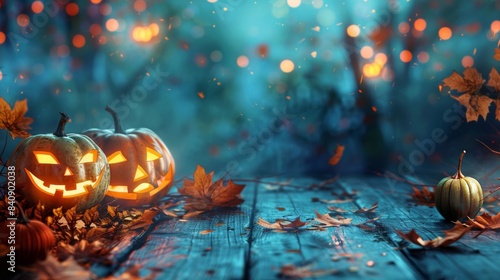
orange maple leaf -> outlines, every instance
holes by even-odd
[[[329,164],[332,165],[337,165],[341,159],[342,158],[345,147],[345,146],[338,144],[335,150],[333,155],[332,156],[329,160]]]
[[[27,99],[16,101],[13,110],[10,106],[4,99],[0,97],[0,129],[4,129],[8,130],[12,138],[18,137],[23,138],[29,137],[30,135],[26,130],[32,129],[29,125],[33,122],[33,119],[29,117],[25,117],[24,115],[28,110]]]
[[[280,219],[282,220],[277,220],[273,223],[271,223],[261,218],[257,221],[257,224],[261,226],[269,229],[280,230],[296,230],[308,224],[308,223],[304,222],[300,220],[300,217],[297,217],[296,219],[292,221],[286,220]]]
[[[482,231],[476,235],[475,234],[474,238],[478,236],[484,232],[485,231],[491,229],[491,230],[500,229],[500,212],[493,216],[485,212],[474,219],[469,218],[469,220],[468,224],[481,229]]]
[[[443,80],[445,86],[449,87],[451,90],[455,90],[460,93],[477,94],[480,88],[481,88],[485,81],[482,76],[475,68],[467,67],[463,72],[463,77],[454,70],[451,75]]]
[[[368,208],[364,207],[362,207],[362,208],[355,211],[354,213],[362,213],[375,212],[375,211],[378,207],[378,202],[375,202],[373,205]]]
[[[214,172],[206,173],[204,168],[198,165],[194,173],[194,180],[186,179],[184,181],[183,187],[177,191],[181,194],[187,196],[186,204],[184,208],[189,211],[204,211],[213,209],[215,207],[229,207],[236,206],[242,203],[244,199],[239,195],[245,186],[236,184],[230,179],[225,186],[222,178],[213,183],[212,184],[212,179]]]
[[[334,218],[329,215],[329,213],[323,214],[321,214],[316,211],[315,210],[316,215],[315,220],[320,223],[323,224],[322,227],[331,227],[335,226],[337,227],[343,225],[347,225],[351,224],[352,218],[348,218],[338,217]]]
[[[462,105],[466,107],[466,118],[467,122],[474,121],[478,121],[480,115],[485,121],[489,111],[489,107],[494,100],[486,96],[482,95],[472,95],[467,93],[459,96],[454,96],[450,94],[450,96],[458,101]]]
[[[495,49],[494,59],[499,60],[500,62],[500,48],[495,48],[494,51]]]
[[[433,187],[433,191],[429,190],[428,186],[424,186],[421,191],[417,187],[413,187],[413,193],[411,193],[411,197],[417,201],[417,205],[418,204],[430,206],[435,206],[435,187]]]
[[[396,230],[397,234],[401,236],[404,239],[419,246],[427,248],[435,248],[447,246],[457,241],[466,233],[472,228],[463,225],[459,222],[455,222],[455,226],[451,229],[444,231],[446,237],[438,237],[432,240],[423,240],[420,235],[417,234],[413,228],[409,233],[404,233],[400,231]]]

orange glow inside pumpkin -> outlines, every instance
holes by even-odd
[[[46,187],[44,180],[39,178],[26,168],[25,171],[33,185],[42,192],[54,196],[60,196],[66,198],[71,198],[80,196],[88,193],[87,188],[89,187],[94,188],[99,185],[104,173],[104,168],[101,170],[99,175],[95,181],[89,180],[76,183],[75,189],[71,190],[67,190],[66,185],[60,184],[51,184]],[[52,153],[45,151],[35,151],[33,152],[38,164],[51,164],[55,165],[60,164],[56,157]],[[79,162],[80,163],[91,163],[97,161],[98,151],[94,149],[83,155]],[[64,176],[73,176],[74,174],[67,166],[64,173]]]

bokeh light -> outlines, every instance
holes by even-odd
[[[301,4],[301,0],[287,0],[287,2],[288,6],[292,8],[296,8],[300,6]]]
[[[496,20],[492,22],[490,27],[491,31],[494,33],[495,37],[496,35],[500,30],[500,20]]]
[[[414,28],[418,31],[424,31],[426,28],[427,24],[425,20],[421,18],[417,19],[414,23]]]
[[[369,78],[374,78],[380,75],[381,69],[382,71],[382,66],[376,63],[368,63],[363,66],[362,70],[364,77]]]
[[[84,36],[80,34],[78,34],[74,36],[72,40],[72,44],[77,48],[81,48],[85,45],[86,41]]]
[[[378,53],[375,55],[375,59],[374,62],[382,66],[384,66],[387,61],[387,55],[384,53]]]
[[[422,63],[426,63],[428,62],[430,58],[429,53],[425,51],[422,51],[418,53],[417,56],[418,61]]]
[[[470,56],[464,56],[462,59],[462,66],[465,67],[472,67],[474,64],[474,59]]]
[[[248,66],[249,64],[249,60],[247,56],[242,55],[238,57],[236,62],[239,67],[244,68]]]
[[[28,26],[30,22],[29,17],[25,14],[20,14],[19,16],[18,14],[17,20],[17,24],[22,27],[24,27]]]
[[[75,3],[70,3],[66,5],[66,13],[71,16],[76,16],[79,12],[79,6]]]
[[[3,44],[5,42],[6,38],[5,33],[1,31],[0,32],[0,44]]]
[[[365,46],[361,48],[360,53],[361,57],[368,59],[372,57],[374,53],[373,48],[369,46]]]
[[[106,29],[111,32],[114,32],[118,30],[119,26],[119,22],[115,19],[111,18],[106,21]]]
[[[281,71],[285,73],[290,73],[294,70],[295,66],[293,62],[294,61],[288,60],[290,59],[286,59],[282,61],[281,60],[280,67]]]
[[[147,9],[147,5],[145,1],[143,0],[136,0],[134,3],[134,10],[140,13],[141,12],[145,11]]]
[[[405,22],[403,22],[398,25],[398,30],[401,34],[405,34],[409,32],[410,31],[410,27],[409,23]]]
[[[403,50],[402,52],[401,50],[400,56],[400,60],[403,62],[407,63],[411,61],[413,56],[412,57],[412,53],[408,50]]]
[[[42,1],[37,1],[39,0],[32,2],[31,8],[33,12],[33,13],[38,14],[42,12],[44,8],[44,5]]]
[[[360,30],[359,26],[355,25],[351,25],[346,29],[347,34],[351,37],[355,37],[359,36],[360,32]]]
[[[452,36],[452,30],[448,27],[441,27],[438,32],[438,36],[439,36],[441,40],[447,40],[451,38]]]

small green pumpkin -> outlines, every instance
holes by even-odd
[[[452,221],[456,221],[467,217],[474,218],[481,208],[483,201],[483,193],[479,182],[474,178],[464,176],[461,171],[462,161],[466,151],[464,150],[461,154],[458,165],[457,172],[452,176],[444,178],[439,182],[436,189],[435,200],[436,207],[440,214],[446,219]]]

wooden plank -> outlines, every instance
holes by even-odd
[[[364,279],[368,277],[372,279],[419,279],[420,275],[401,255],[399,251],[394,250],[392,245],[379,239],[379,232],[366,231],[358,227],[353,225],[329,228],[325,231],[300,230],[296,232],[278,233],[259,226],[254,226],[250,258],[251,263],[250,274],[252,279],[271,279],[280,277],[279,272],[282,266],[290,264],[300,267],[312,264],[312,269],[337,270],[339,275],[352,279]],[[315,215],[315,210],[322,214],[332,212],[327,209],[329,205],[318,202],[314,203],[312,198],[335,199],[331,192],[339,189],[338,184],[329,190],[312,190],[286,189],[274,191],[260,187],[256,207],[257,211],[254,222],[260,217],[273,223],[276,219],[287,219],[292,220],[298,217],[311,222]],[[360,223],[368,219],[362,215],[358,215],[351,212],[343,216],[353,218],[353,224]],[[359,205],[353,202],[334,205],[352,211],[359,209]],[[294,180],[294,185],[307,186],[316,181],[308,179]],[[348,258],[341,258],[342,254],[347,254],[358,257]],[[332,275],[326,275],[317,279],[330,279]],[[369,203],[375,203],[375,199]]]
[[[392,246],[398,246],[402,239],[396,234],[395,229],[407,232],[413,228],[425,239],[432,239],[444,235],[442,231],[454,227],[451,223],[444,220],[434,207],[418,206],[408,198],[412,190],[410,185],[398,183],[393,188],[389,188],[384,178],[352,178],[340,181],[342,186],[346,191],[356,188],[364,194],[354,201],[359,205],[365,205],[377,200],[379,201],[379,213],[383,214],[380,223],[386,230],[385,234],[379,237]],[[449,247],[434,250],[422,249],[417,246],[411,245],[406,249],[400,251],[419,272],[425,279],[473,279],[479,277],[483,279],[496,279],[500,271],[498,264],[498,256],[500,252],[499,234],[491,231],[485,233],[482,237],[474,239],[472,234],[467,234],[459,241]]]
[[[209,277],[216,279],[244,279],[245,260],[248,253],[249,223],[253,208],[254,186],[249,183],[242,193],[246,201],[240,207],[211,211],[192,218],[186,221],[175,219],[160,223],[153,231],[144,246],[132,253],[130,257],[114,275],[118,275],[137,264],[141,267],[140,274],[144,277],[152,271],[160,271],[156,279],[203,279]]]

